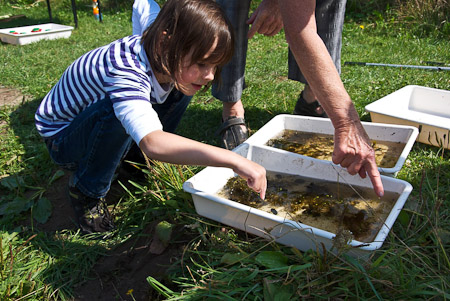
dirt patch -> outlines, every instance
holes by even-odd
[[[37,224],[36,227],[39,231],[48,232],[62,231],[63,229],[76,230],[77,228],[75,221],[75,216],[72,208],[68,198],[68,190],[67,185],[69,177],[69,173],[66,172],[64,176],[53,183],[51,187],[48,189],[44,195],[51,203],[53,208],[52,210],[52,214],[49,219],[45,224]]]
[[[46,191],[43,196],[51,202],[52,206],[52,214],[44,225],[38,223],[34,226],[38,231],[51,232],[60,231],[65,229],[72,230],[77,230],[77,226],[75,220],[75,216],[68,195],[68,185],[70,174],[71,173],[66,170],[64,176],[55,181]],[[122,194],[123,190],[118,183],[114,183],[106,199],[108,204],[114,204]]]
[[[159,279],[166,278],[166,273],[169,266],[180,259],[183,253],[183,244],[177,244],[170,245],[160,254],[156,254],[152,253],[151,246],[155,240],[154,229],[156,224],[150,224],[140,235],[138,239],[132,239],[119,247],[107,256],[102,258],[96,265],[93,270],[94,279],[92,279],[75,288],[75,301],[88,300],[157,300],[158,294],[152,290],[146,279],[149,276]]]
[[[31,99],[31,96],[25,95],[24,95],[19,91],[15,89],[2,86],[0,86],[0,107],[5,106],[16,106],[22,104]]]

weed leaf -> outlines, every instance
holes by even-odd
[[[10,176],[3,178],[0,182],[2,186],[3,186],[10,190],[13,190],[20,187],[25,185],[25,183],[22,177],[14,176]]]
[[[280,252],[272,251],[264,251],[257,255],[255,259],[257,263],[261,265],[270,269],[275,268],[279,268],[287,266],[287,264],[288,258]]]
[[[49,181],[49,185],[50,185],[54,182],[60,178],[64,176],[64,174],[65,174],[63,170],[57,170],[50,180]]]
[[[46,198],[42,198],[38,200],[33,209],[33,218],[38,222],[42,224],[46,223],[52,213],[52,206],[50,201]]]
[[[449,245],[450,243],[450,231],[449,231],[445,229],[437,229],[436,231],[439,238],[442,242],[443,245]]]
[[[410,220],[410,215],[408,213],[403,210],[399,213],[398,218],[399,222],[404,226],[407,226]]]
[[[293,291],[292,286],[288,285],[282,285],[282,283],[276,282],[267,278],[264,278],[264,300],[277,301],[291,300],[291,299],[293,295]]]
[[[166,245],[168,244],[171,238],[173,225],[166,221],[161,221],[156,227],[156,231],[155,229],[156,234],[161,242],[162,242]]]
[[[7,203],[0,206],[0,216],[2,215],[17,214],[26,210],[30,209],[33,204],[33,201],[31,200],[20,197],[16,197],[13,201]]]
[[[221,257],[220,262],[221,264],[230,265],[232,265],[242,260],[247,256],[248,256],[247,254],[239,253],[226,253]]]
[[[175,199],[167,199],[165,202],[165,204],[171,207],[176,209],[179,208],[178,203]]]

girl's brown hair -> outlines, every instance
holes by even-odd
[[[230,60],[233,54],[234,46],[234,39],[232,27],[219,5],[212,0],[168,0],[164,5],[153,23],[143,34],[142,39],[142,43],[154,72],[160,73],[170,76],[178,89],[175,73],[181,69],[183,58],[187,56],[192,50],[191,62],[192,64],[201,62],[213,64],[218,66],[216,75],[220,74],[220,68]],[[204,57],[210,50],[217,39],[217,45],[214,50],[205,61]],[[215,81],[219,78],[215,77]]]

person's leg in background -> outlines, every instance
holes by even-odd
[[[235,50],[232,60],[222,68],[220,85],[214,84],[212,88],[212,95],[223,103],[222,120],[222,125],[219,130],[220,135],[225,148],[232,149],[240,144],[248,138],[248,131],[245,124],[244,113],[244,108],[241,100],[242,92],[245,87],[245,70],[248,41],[247,35],[249,26],[246,22],[248,18],[251,0],[216,0],[220,5],[229,19],[235,31]]]
[[[231,149],[237,146],[248,138],[248,132],[245,125],[244,114],[244,108],[241,100],[242,92],[245,87],[245,76],[244,78],[248,42],[247,35],[249,27],[246,22],[249,13],[250,1],[228,0],[218,0],[231,22],[235,30],[236,38],[235,53],[231,62],[224,67],[222,73],[222,86],[215,85],[212,90],[213,96],[217,98],[223,102],[222,125],[219,132],[222,137],[223,143],[226,148]],[[316,7],[317,31],[324,42],[339,72],[340,72],[340,59],[343,23],[344,21],[346,0],[317,0]],[[289,78],[295,80],[305,83],[305,89],[300,95],[295,107],[294,114],[325,117],[326,115],[300,71],[294,58],[289,52]]]
[[[315,14],[317,25],[317,32],[324,42],[332,58],[339,73],[341,72],[341,57],[342,35],[345,14],[346,0],[317,0],[316,5],[316,10]],[[295,106],[294,114],[319,117],[327,117],[327,116],[314,94],[300,70],[291,52],[289,50],[288,63],[289,69],[288,78],[305,84],[305,88],[300,95]]]

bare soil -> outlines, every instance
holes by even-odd
[[[0,86],[0,107],[5,106],[15,106],[21,104],[30,99],[30,96],[23,95],[21,92],[15,89],[2,86]]]

